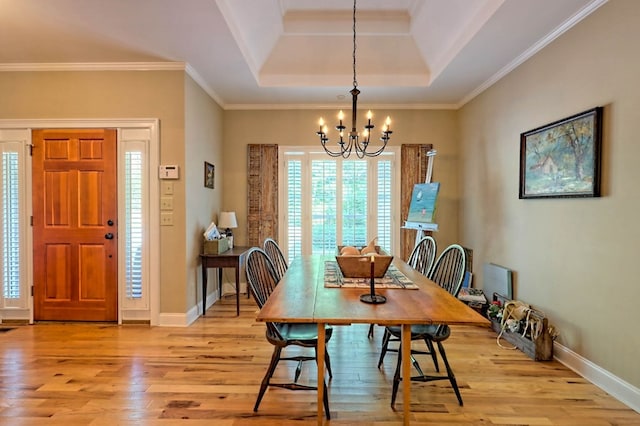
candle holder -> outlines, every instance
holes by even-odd
[[[370,267],[370,294],[364,294],[360,296],[360,301],[371,304],[381,304],[386,302],[386,297],[379,295],[375,294],[374,276],[375,264],[375,256],[371,256]]]

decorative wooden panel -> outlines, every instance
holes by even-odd
[[[103,245],[83,244],[78,247],[80,260],[79,281],[79,299],[84,301],[95,300],[101,301],[106,299],[108,291],[106,287],[108,283],[104,280],[109,271],[105,261],[107,255]]]
[[[72,224],[71,211],[71,190],[70,188],[73,177],[71,171],[46,171],[44,174],[44,220],[47,227],[68,227]]]
[[[249,144],[248,149],[248,180],[247,219],[247,242],[249,246],[261,246],[265,238],[269,237],[277,240],[278,232],[278,146],[266,144]]]
[[[401,147],[401,219],[403,224],[408,216],[409,209],[413,187],[416,183],[424,183],[426,178],[428,159],[426,153],[434,147],[430,144],[403,144]],[[400,239],[401,253],[402,259],[407,260],[411,251],[415,244],[415,236],[417,231],[413,230],[401,229]]]
[[[82,171],[78,173],[78,181],[79,195],[81,198],[78,203],[78,227],[85,227],[99,226],[105,222],[102,203],[103,197],[102,189],[104,185],[103,182],[103,173],[99,171]]]

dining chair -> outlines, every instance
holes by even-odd
[[[431,236],[425,236],[416,244],[409,257],[407,263],[415,270],[428,277],[434,264],[434,261],[436,257],[437,245],[435,239]]]
[[[446,356],[446,352],[442,343],[450,336],[450,327],[445,324],[420,324],[411,326],[411,341],[420,340],[425,342],[428,350],[411,349],[411,358],[413,366],[418,371],[418,375],[410,377],[411,381],[428,382],[438,380],[449,380],[456,395],[460,406],[463,404],[455,376]],[[429,278],[446,290],[456,298],[462,284],[467,264],[465,248],[457,244],[452,244],[443,251],[437,259],[430,274]],[[435,342],[446,369],[447,375],[439,375],[425,374],[414,356],[419,354],[431,355],[437,373],[439,369],[434,344]],[[383,337],[382,348],[378,364],[380,368],[387,351],[401,353],[401,345],[396,350],[388,347],[390,339],[399,340],[401,336],[401,326],[387,326]],[[398,355],[393,382],[391,406],[394,406],[398,388],[401,380],[400,374],[402,357]]]
[[[431,236],[423,236],[415,246],[409,256],[407,263],[414,269],[428,277],[432,267],[436,256],[437,246],[435,239]],[[368,338],[373,338],[375,325],[371,324],[369,328]],[[382,341],[388,333],[385,329],[385,334]]]
[[[266,338],[274,347],[270,363],[261,384],[258,396],[253,411],[256,412],[266,391],[269,386],[284,388],[294,390],[317,390],[317,387],[297,383],[301,373],[303,361],[317,361],[317,349],[318,345],[317,324],[313,323],[276,323],[266,322]],[[270,295],[276,287],[279,281],[274,267],[266,252],[260,248],[256,247],[251,249],[247,255],[246,264],[246,272],[247,280],[259,308],[263,307]],[[296,361],[298,364],[295,371],[293,382],[285,383],[274,383],[270,381],[280,360],[285,361]],[[303,355],[283,356],[283,349],[291,345],[314,349],[314,356]],[[327,386],[323,382],[324,390],[323,404],[327,419],[330,419]],[[325,350],[325,357],[326,367],[331,379],[332,375],[328,351]],[[332,336],[332,327],[327,327],[325,335],[325,345]]]
[[[263,249],[267,254],[274,266],[275,271],[277,275],[278,281],[280,280],[288,268],[288,264],[279,246],[275,240],[271,238],[266,238],[263,243]]]

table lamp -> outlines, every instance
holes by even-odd
[[[229,243],[229,248],[233,248],[233,235],[231,229],[233,228],[237,228],[238,226],[235,212],[220,212],[218,224],[219,229],[225,228],[225,234],[228,239]]]

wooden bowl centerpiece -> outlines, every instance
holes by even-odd
[[[378,245],[372,246],[370,245],[363,248],[344,246],[338,246],[338,255],[336,255],[337,262],[342,273],[345,278],[371,278],[371,257],[374,256],[374,278],[383,278],[394,257],[390,255]]]

